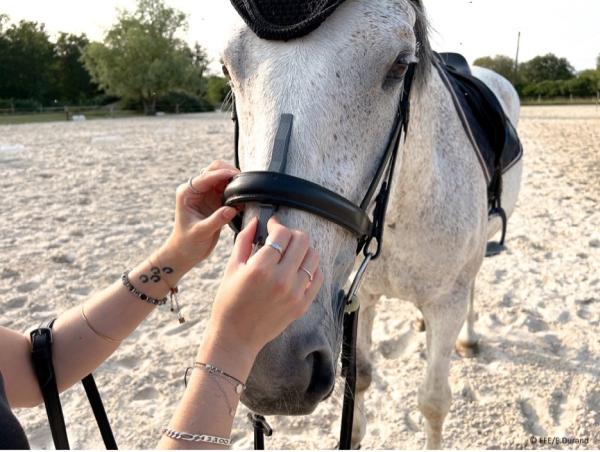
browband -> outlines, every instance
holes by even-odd
[[[224,195],[225,205],[232,206],[247,203],[253,203],[285,206],[305,211],[319,216],[340,225],[354,234],[357,238],[361,239],[369,235],[371,231],[372,223],[365,211],[340,195],[312,182],[282,173],[277,173],[266,171],[255,171],[241,173],[235,177],[225,190]]]

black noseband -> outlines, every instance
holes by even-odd
[[[262,171],[244,172],[235,177],[226,189],[224,195],[226,206],[234,206],[247,203],[266,204],[280,206],[284,206],[309,212],[339,225],[348,230],[359,239],[366,237],[371,232],[372,223],[365,211],[358,206],[338,194],[312,182],[286,174]]]

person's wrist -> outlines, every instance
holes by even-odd
[[[154,264],[162,268],[169,267],[172,271],[167,275],[168,281],[172,287],[176,286],[178,283],[197,263],[183,253],[179,252],[178,248],[168,241],[163,245],[150,257],[150,261]]]
[[[261,348],[254,345],[227,334],[226,330],[222,328],[209,326],[206,331],[201,345],[196,356],[196,361],[207,363],[215,366],[229,373],[244,381],[245,381]]]

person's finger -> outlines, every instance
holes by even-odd
[[[300,312],[300,316],[304,315],[308,310],[314,301],[320,290],[323,284],[324,280],[324,276],[320,268],[317,268],[313,281],[309,285],[304,293],[304,297],[301,303]]]
[[[251,255],[253,247],[253,239],[256,231],[258,220],[254,217],[237,236],[229,262],[229,265],[239,265],[247,262]]]
[[[305,257],[310,246],[310,240],[307,234],[301,231],[295,230],[292,233],[292,238],[280,263],[282,270],[293,278],[298,270]]]
[[[302,294],[307,287],[309,283],[313,281],[317,271],[320,259],[319,255],[313,248],[309,248],[302,263],[301,264],[294,281],[293,289],[295,293],[300,293]]]
[[[237,213],[236,209],[229,207],[221,207],[215,211],[209,216],[193,226],[194,232],[195,235],[208,237],[218,231],[235,217]]]
[[[237,168],[229,163],[222,160],[216,160],[210,163],[205,171],[208,171],[220,169],[230,169],[238,171]]]
[[[273,266],[280,262],[287,251],[292,233],[289,229],[280,224],[276,218],[272,217],[268,222],[267,227],[268,233],[269,233],[266,244],[253,255],[251,260],[255,262],[259,265]],[[281,247],[281,252],[275,249]],[[272,242],[272,245],[267,244]]]
[[[240,172],[234,168],[232,169],[219,169],[208,171],[204,174],[192,178],[191,185],[188,190],[191,195],[197,195],[205,193],[216,188],[222,187],[234,176]]]

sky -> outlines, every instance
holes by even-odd
[[[520,61],[526,61],[538,55],[552,52],[561,57],[566,57],[577,70],[594,68],[600,51],[600,0],[424,0],[433,28],[432,39],[435,51],[460,51],[471,61],[481,56],[503,54],[515,58],[518,36],[521,31],[521,46]],[[79,34],[84,32],[93,40],[101,40],[105,32],[115,21],[117,8],[134,9],[135,0],[0,0],[0,13],[8,14],[12,21],[26,19],[45,23],[47,29],[53,36],[60,31]],[[211,72],[219,72],[219,52],[225,41],[226,30],[234,22],[236,13],[228,0],[164,0],[167,4],[188,14],[189,28],[184,38],[192,44],[197,41],[207,50],[212,62],[210,68]]]

